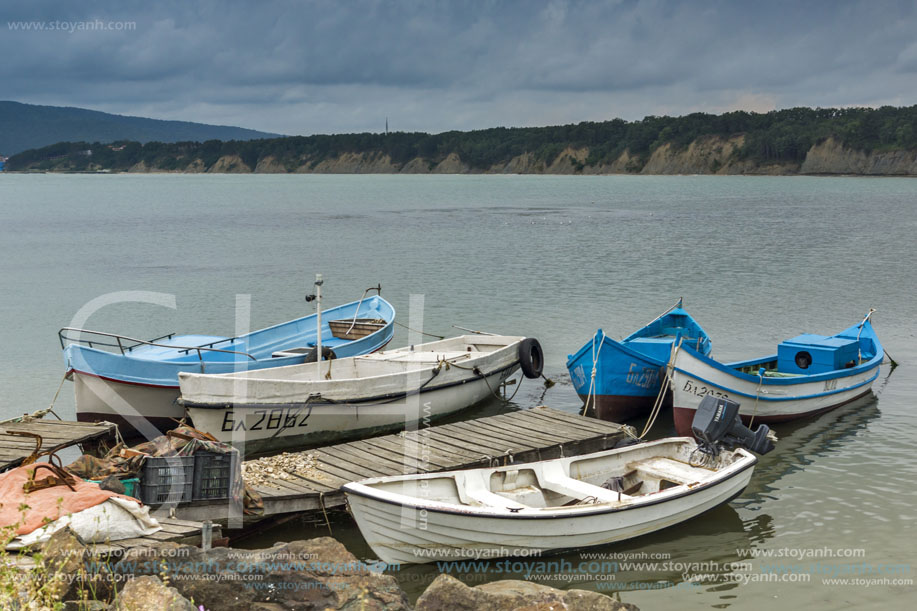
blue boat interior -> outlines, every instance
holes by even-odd
[[[139,359],[168,363],[199,363],[201,359],[208,362],[250,361],[248,354],[258,360],[271,359],[275,352],[298,352],[304,354],[317,345],[316,316],[312,315],[262,329],[237,337],[228,337],[199,334],[177,335],[156,340],[156,345],[140,344],[124,349],[124,355]],[[393,312],[390,305],[379,297],[373,296],[363,300],[357,312],[357,301],[323,311],[322,326],[322,345],[332,349],[343,344],[352,344],[352,340],[333,336],[329,322],[336,320],[352,320],[355,316],[361,320],[370,319],[388,323],[393,319]],[[188,347],[200,347],[200,351]],[[86,349],[76,345],[77,349]]]
[[[868,322],[861,332],[859,325],[850,328],[834,336],[824,336],[812,334],[803,334],[779,343],[777,354],[762,358],[732,363],[726,366],[745,374],[757,377],[763,368],[763,376],[770,378],[790,378],[814,375],[854,368],[875,358],[882,350]]]
[[[623,344],[628,345],[639,352],[664,363],[668,360],[672,344],[680,342],[691,347],[702,354],[708,354],[712,346],[707,335],[700,326],[687,312],[680,308],[676,308],[623,340]]]

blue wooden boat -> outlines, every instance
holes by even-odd
[[[124,435],[142,434],[148,437],[175,427],[175,420],[183,417],[185,411],[175,402],[179,395],[178,373],[183,372],[208,373],[226,373],[298,364],[317,359],[317,314],[307,316],[236,337],[201,335],[170,335],[149,341],[133,339],[122,335],[71,328],[60,329],[59,335],[68,373],[74,382],[77,418],[81,421],[109,421],[118,423]],[[395,312],[391,304],[379,296],[373,296],[322,311],[321,345],[324,358],[356,356],[373,352],[385,346],[393,337]]]
[[[885,354],[870,322],[871,310],[862,321],[832,336],[803,334],[780,343],[775,354],[724,365],[684,344],[673,353],[669,372],[672,388],[674,421],[679,435],[691,435],[691,423],[701,399],[708,394],[740,403],[739,413],[745,422],[772,423],[788,421],[824,412],[854,401],[869,394]]]
[[[680,342],[693,347],[702,354],[710,354],[711,342],[705,331],[684,309],[681,298],[675,306],[620,342],[608,337],[601,329],[574,354],[568,356],[567,367],[575,389],[585,404],[586,410],[593,409],[595,416],[601,419],[618,422],[637,417],[651,409],[661,387],[673,343]]]

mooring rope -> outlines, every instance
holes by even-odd
[[[682,338],[673,348],[670,358],[665,369],[665,378],[661,384],[659,393],[658,393],[650,416],[644,429],[639,437],[641,440],[644,439],[654,424],[661,410],[665,395],[671,385],[671,373],[674,368],[674,362],[684,338]]]
[[[333,534],[323,498],[325,493],[321,490],[319,493],[319,503],[321,507],[324,517],[326,526],[329,532],[329,535],[333,537]]]
[[[748,426],[750,429],[753,424],[756,416],[759,402],[759,396],[761,392],[763,384],[763,380],[764,368],[760,367],[758,373],[759,381],[756,390],[755,403],[752,415],[749,421]]]
[[[597,366],[598,359],[606,336],[603,330],[602,332],[602,338],[596,352],[596,344],[595,339],[598,334],[594,335],[592,349],[593,364],[591,374],[590,384],[583,410],[582,415],[587,417],[590,401],[591,399],[592,403],[593,413],[597,414],[596,407],[595,388],[596,384]]]
[[[48,408],[41,411],[41,415],[36,417],[40,418],[49,413],[53,414],[58,420],[62,420],[59,415],[54,412],[53,409],[60,392],[64,383],[67,378],[67,373],[64,373],[60,383]]]
[[[489,390],[494,397],[501,401],[511,402],[514,398],[522,384],[522,377],[517,384],[517,387],[510,398],[502,397],[492,388],[488,380],[488,375],[483,373],[478,366],[471,367],[463,366],[453,362],[451,362],[447,359],[438,357],[438,368],[445,364],[447,369],[452,366],[468,371],[471,371],[484,380]]]
[[[440,339],[445,339],[445,336],[442,336],[428,333],[412,328],[397,321],[393,321],[395,324],[414,332],[431,337],[434,337]]]

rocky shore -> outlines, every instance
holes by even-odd
[[[2,601],[11,608],[31,609],[62,608],[31,599],[30,592],[42,591],[47,600],[62,602],[65,611],[303,611],[307,610],[416,611],[528,610],[607,611],[637,611],[637,607],[598,593],[581,590],[561,590],[526,581],[495,581],[471,588],[449,575],[440,574],[412,605],[394,577],[381,572],[379,565],[366,565],[351,554],[341,543],[330,537],[281,543],[267,549],[249,550],[217,547],[206,551],[196,547],[167,543],[152,543],[147,547],[131,549],[121,557],[102,558],[66,529],[56,533],[44,548],[39,565],[18,575],[18,599]]]

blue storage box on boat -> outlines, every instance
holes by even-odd
[[[858,356],[858,344],[857,340],[811,334],[803,334],[778,344],[778,371],[783,373],[806,374],[810,375],[842,369],[856,364]]]

